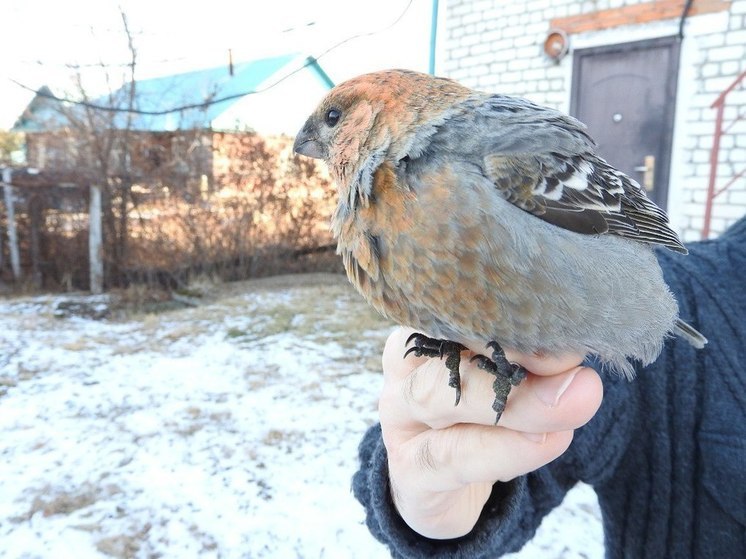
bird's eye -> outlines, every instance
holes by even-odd
[[[328,126],[333,127],[337,124],[341,116],[341,112],[337,109],[333,108],[326,113],[325,121]]]

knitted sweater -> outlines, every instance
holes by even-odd
[[[746,558],[746,217],[716,240],[690,244],[688,257],[661,250],[659,258],[666,280],[679,301],[681,316],[710,339],[705,349],[697,351],[679,338],[670,338],[656,363],[638,370],[636,380],[630,381],[603,374],[604,400],[594,419],[577,431],[570,447],[561,457],[541,469],[507,483],[497,483],[474,529],[463,538],[441,541],[427,539],[412,531],[397,514],[390,498],[386,454],[378,424],[368,431],[360,446],[361,469],[353,477],[354,494],[367,510],[367,525],[376,538],[388,545],[394,557],[487,558],[519,550],[534,534],[543,517],[561,502],[565,494],[579,479],[595,487],[602,512],[607,558]]]

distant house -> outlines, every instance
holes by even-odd
[[[477,89],[524,96],[533,101],[566,111],[584,121],[597,141],[602,155],[648,188],[650,196],[668,211],[674,226],[688,241],[700,238],[704,229],[711,186],[714,193],[731,183],[728,189],[715,197],[711,209],[711,230],[719,233],[746,212],[746,0],[595,0],[450,0],[442,12],[443,34],[438,72]],[[723,135],[716,134],[717,101],[724,101]],[[711,165],[712,147],[720,143],[715,165]]]
[[[177,107],[191,107],[162,114],[136,114],[131,127],[137,130],[170,131],[199,128],[220,131],[252,130],[263,135],[295,134],[324,92],[334,85],[315,59],[288,55],[274,57],[137,81],[135,89],[135,108],[142,111],[158,112]],[[129,92],[127,84],[113,95],[123,107]],[[125,114],[120,114],[119,124],[124,125]]]
[[[76,170],[81,174],[99,164],[89,149],[81,145],[91,140],[80,136],[80,129],[92,129],[100,136],[106,132],[115,138],[107,175],[124,176],[136,181],[144,177],[174,183],[212,185],[215,178],[214,153],[224,152],[220,146],[233,135],[254,132],[263,136],[294,135],[320,98],[334,84],[315,59],[296,55],[284,55],[142,80],[124,86],[108,95],[91,100],[85,105],[58,101],[47,86],[40,88],[12,129],[25,135],[27,165],[48,172],[64,172]],[[128,143],[126,158],[118,157],[124,148],[115,144],[125,135]],[[225,160],[218,165],[224,169]]]

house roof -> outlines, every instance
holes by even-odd
[[[45,85],[39,89],[34,97],[16,121],[12,129],[13,131],[24,132],[36,132],[65,125],[64,118],[59,111],[59,101],[55,100],[52,91]]]
[[[255,91],[274,76],[282,77],[280,72],[294,60],[299,59],[297,55],[289,54],[234,64],[232,75],[228,66],[222,66],[136,81],[134,107],[141,111],[156,112],[182,106],[201,105],[214,99],[229,98],[223,101],[185,109],[181,111],[153,115],[133,113],[130,129],[149,131],[167,131],[181,129],[209,127],[214,120],[248,92]],[[12,128],[17,131],[33,132],[63,126],[65,120],[58,110],[60,102],[50,97],[51,91],[44,85]],[[129,83],[110,95],[93,100],[93,104],[123,108],[128,107]],[[308,57],[303,64],[329,88],[334,85],[315,59]],[[122,112],[115,115],[113,125],[118,128],[125,128],[128,113]]]

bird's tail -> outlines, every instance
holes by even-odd
[[[685,339],[690,344],[697,349],[702,349],[707,343],[707,339],[698,331],[690,325],[679,318],[676,321],[673,329],[675,334]]]

